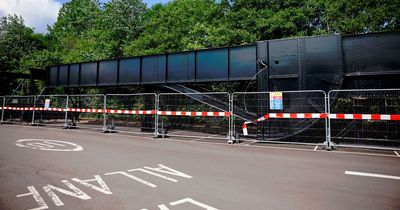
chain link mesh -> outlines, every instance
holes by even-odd
[[[223,140],[227,140],[230,128],[230,119],[229,115],[230,107],[230,97],[228,93],[200,93],[172,94],[159,94],[159,129],[161,133],[167,132],[168,136],[191,138],[191,140],[214,140],[218,139]]]
[[[5,96],[4,103],[4,108],[3,112],[2,121],[4,123],[28,124],[32,122],[32,118],[34,103],[35,96]]]
[[[68,95],[68,105],[67,124],[67,128],[77,128],[75,127],[94,129],[100,129],[105,130],[105,119],[103,111],[105,107],[105,95],[98,94],[94,95]]]
[[[35,102],[35,108],[33,116],[33,123],[37,125],[60,126],[66,126],[66,115],[67,103],[68,99],[67,95],[41,95],[36,97]]]
[[[245,141],[270,142],[282,142],[305,143],[316,144],[325,142],[326,138],[325,92],[321,91],[314,91],[294,92],[288,91],[282,92],[282,107],[276,110],[271,108],[270,99],[270,92],[234,93],[233,96],[233,122],[234,132],[238,133],[240,138]],[[247,136],[243,132],[243,127],[247,127]],[[265,115],[265,119],[261,118]]]
[[[130,132],[140,134],[153,134],[153,136],[155,132],[156,98],[156,94],[152,93],[144,93],[140,94],[110,94],[106,96],[107,122],[107,131]]]
[[[331,137],[331,141],[339,146],[342,145],[354,145],[368,147],[391,147],[400,148],[400,121],[398,120],[355,119],[330,119]],[[351,114],[374,115],[378,116],[383,115],[400,115],[400,90],[355,90],[347,91],[335,90],[329,92],[329,106],[330,114]]]

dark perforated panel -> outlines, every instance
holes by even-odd
[[[195,53],[193,52],[190,52],[186,53],[180,53],[172,54],[168,55],[168,64],[167,81],[168,83],[183,82],[191,82],[195,80]]]
[[[165,83],[166,63],[166,56],[164,55],[157,55],[153,56],[147,56],[142,58],[142,78],[141,83],[144,84]]]
[[[79,64],[72,64],[71,66],[70,64],[69,77],[69,86],[73,87],[77,87],[79,84]]]
[[[58,67],[56,66],[50,68],[49,82],[49,86],[57,86],[58,80]]]
[[[197,81],[220,81],[227,80],[228,76],[228,48],[218,49],[199,51],[197,53]]]
[[[229,68],[230,72],[229,79],[232,80],[236,80],[251,79],[256,73],[256,46],[242,46],[244,47],[240,47],[230,48],[229,56]]]
[[[59,77],[58,86],[61,86],[66,87],[68,84],[68,74],[69,76],[68,67],[70,66],[66,65],[63,65],[59,67]]]
[[[117,84],[124,85],[128,85],[139,84],[140,80],[140,58],[133,58],[131,59],[124,59],[120,60],[119,69],[120,67],[119,76],[119,83]]]
[[[97,75],[97,62],[94,62],[90,63],[85,63],[81,64],[81,73],[80,82],[80,86],[94,86],[96,85]]]
[[[105,61],[99,62],[99,85],[116,85],[117,83],[117,73],[118,61],[116,60],[112,60],[110,61]]]

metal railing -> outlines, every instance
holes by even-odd
[[[336,146],[356,147],[377,149],[400,148],[400,89],[367,89],[363,90],[333,90],[328,93],[328,102],[329,123],[328,136],[333,144]]]
[[[323,144],[327,145],[326,131],[327,127],[326,112],[326,96],[325,92],[318,90],[309,90],[305,91],[293,91],[271,92],[239,92],[233,93],[233,130],[236,134],[238,141],[251,141],[254,143],[259,142],[301,144],[309,144],[316,145]],[[244,110],[249,115],[257,116],[250,121],[241,119],[237,113],[242,114]]]
[[[157,137],[157,132],[156,128],[157,120],[156,116],[157,114],[157,95],[154,93],[142,93],[138,94],[106,94],[106,132],[123,132],[141,134],[151,134]]]
[[[223,92],[209,92],[205,93],[162,93],[158,95],[158,116],[159,132],[162,137],[167,137],[189,138],[193,141],[223,140],[228,141],[230,140],[230,132],[231,128],[230,117],[230,97],[229,93]],[[216,100],[219,101],[218,107],[214,104]]]
[[[68,95],[39,95],[35,97],[33,114],[32,119],[32,125],[39,125],[58,126],[67,127],[68,107]]]
[[[1,122],[3,123],[22,124],[30,124],[32,120],[32,116],[34,108],[34,104],[35,96],[5,96],[3,102],[3,109]]]
[[[106,129],[106,96],[102,94],[85,94],[83,95],[68,95],[68,102],[67,117],[66,128],[84,128],[100,130],[105,131]]]
[[[235,142],[300,144],[313,145],[325,145],[328,150],[332,147],[351,147],[381,149],[400,149],[400,89],[376,89],[374,90],[332,90],[328,94],[320,90],[269,92],[236,92],[231,94],[224,92],[190,93],[141,93],[136,94],[52,95],[26,96],[0,96],[1,110],[1,123],[27,124],[52,126],[57,125],[66,128],[87,128],[100,130],[104,132],[123,132],[152,135],[156,137],[172,137],[176,139],[188,139],[192,141],[208,141],[223,140],[231,143]]]

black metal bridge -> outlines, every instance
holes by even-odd
[[[274,40],[260,41],[252,45],[210,49],[144,56],[79,63],[57,65],[49,67],[48,87],[91,87],[114,86],[157,85],[200,83],[239,81],[248,81],[253,79],[257,73],[259,91],[276,90],[299,90],[316,89],[325,90],[347,88],[390,88],[399,87],[400,71],[400,32],[391,32],[344,36],[336,34],[332,35],[294,38]]]
[[[188,87],[193,83],[200,84],[237,81],[247,84],[251,81],[255,81],[257,91],[316,90],[364,89],[400,88],[400,32],[390,32],[388,33],[377,33],[343,36],[337,34],[321,36],[305,37],[260,41],[252,45],[200,50],[117,59],[59,65],[49,67],[48,87],[64,87],[68,88],[83,87],[94,87],[151,85],[169,89],[173,91],[182,93],[195,100],[225,111],[228,106],[212,96],[195,96],[197,90]],[[287,139],[295,134],[304,133],[316,126],[319,120],[303,120],[294,124],[289,121],[283,122],[264,122],[258,125],[257,139]],[[260,108],[256,113],[236,108],[235,116],[247,121],[254,120],[266,111]],[[290,108],[288,112],[323,112],[326,110],[297,110]],[[294,105],[297,101],[293,100],[286,103]],[[286,132],[282,132],[279,127],[287,128]],[[266,104],[258,104],[258,107],[266,107]],[[267,99],[260,99],[263,103],[267,103]]]

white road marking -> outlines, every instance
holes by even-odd
[[[166,205],[162,204],[157,206],[159,207],[158,208],[161,210],[169,210],[169,209]]]
[[[315,152],[318,148],[318,145],[316,145],[314,149]]]
[[[348,175],[364,176],[369,177],[383,178],[390,179],[400,180],[400,177],[398,176],[384,175],[380,174],[368,173],[363,172],[349,171],[345,171],[345,174]]]
[[[192,176],[190,176],[184,173],[173,169],[161,164],[158,164],[159,168],[155,168],[145,167],[144,168],[152,170],[159,172],[168,174],[178,176],[185,178],[189,178],[188,179],[192,178]]]
[[[398,156],[396,157],[400,157],[400,154],[396,151],[393,152]]]
[[[53,201],[56,206],[63,206],[64,204],[58,196],[52,191],[54,190],[66,195],[84,200],[88,200],[92,198],[67,180],[63,180],[60,182],[63,182],[66,186],[72,190],[73,191],[69,191],[49,184],[42,188],[44,189],[44,190]]]
[[[188,132],[186,131],[168,131],[169,134],[173,134],[177,133]]]
[[[132,175],[123,171],[119,171],[115,172],[107,173],[104,175],[111,175],[120,174],[125,176],[136,181],[153,188],[154,188],[158,187],[154,184],[140,178]]]
[[[185,203],[190,203],[203,208],[207,210],[218,210],[218,209],[205,204],[194,200],[195,199],[189,198],[186,198],[173,202],[170,203],[171,206],[174,206]]]
[[[81,180],[77,178],[72,178],[72,180],[92,189],[96,190],[105,194],[112,194],[112,193],[109,188],[101,177],[100,175],[94,175],[95,179],[83,180]],[[87,182],[91,182],[92,181],[97,181],[97,182],[100,186],[100,187],[93,185]]]
[[[39,210],[48,209],[48,206],[44,200],[34,186],[29,186],[26,188],[30,191],[28,192],[30,193],[20,194],[16,196],[18,198],[28,196],[33,196],[34,199],[39,206],[39,207],[28,209],[29,210]]]
[[[220,136],[217,134],[213,135],[212,135],[204,137],[196,138],[192,140],[189,141],[197,141],[211,138],[216,136]]]
[[[251,145],[258,142],[256,141],[252,141],[249,143],[242,146],[246,146],[246,147]]]
[[[151,171],[145,169],[137,168],[138,169],[133,169],[127,170],[131,172],[134,171],[140,171],[153,175],[166,180],[173,182],[178,182],[178,180],[174,179],[171,178],[157,173],[155,173]]]
[[[61,152],[68,151],[82,151],[83,147],[74,143],[63,141],[56,140],[40,139],[21,139],[16,141],[16,146],[21,147],[33,149],[43,150],[50,151],[63,151]]]

